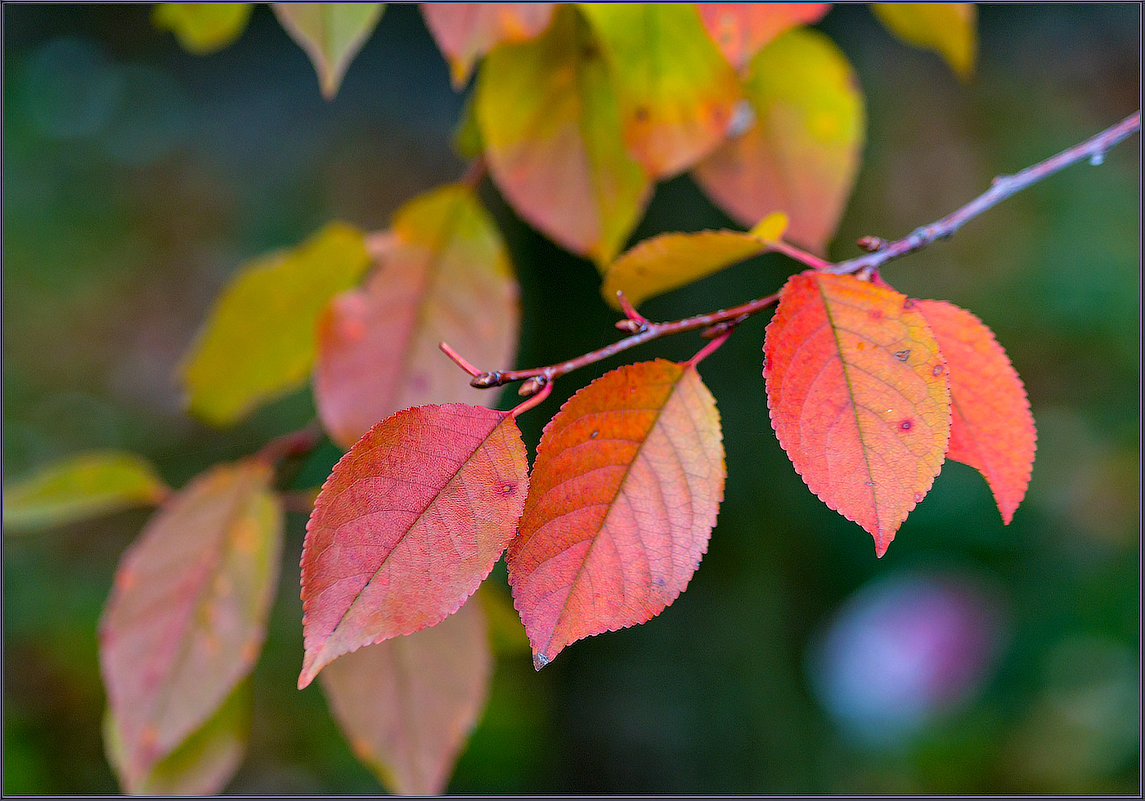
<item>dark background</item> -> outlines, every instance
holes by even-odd
[[[707,555],[683,597],[649,624],[577,643],[538,675],[520,650],[501,656],[488,709],[460,760],[450,791],[480,793],[1137,793],[1139,786],[1140,137],[1134,135],[1097,166],[1076,165],[971,222],[951,240],[886,268],[883,275],[904,293],[952,300],[991,325],[1026,384],[1040,435],[1031,487],[1011,526],[1003,527],[984,481],[972,469],[949,463],[881,561],[868,535],[821,504],[798,479],[770,430],[759,366],[765,316],[749,321],[702,369],[722,412],[728,467],[727,495]],[[314,414],[308,392],[297,392],[229,431],[213,431],[185,416],[172,372],[217,293],[244,259],[300,241],[332,218],[382,229],[400,203],[464,172],[449,143],[462,103],[414,6],[390,6],[331,104],[322,100],[310,62],[262,5],[238,43],[210,57],[191,56],[149,23],[150,6],[4,5],[4,481],[82,449],[113,447],[144,453],[176,487],[213,463],[251,453],[270,437],[302,425]],[[936,55],[907,47],[883,30],[864,6],[835,6],[820,24],[853,62],[868,101],[868,138],[859,179],[830,255],[849,257],[859,235],[900,236],[984,191],[993,175],[1016,171],[1107,127],[1139,107],[1140,8],[1136,3],[982,6],[977,79],[962,85]],[[118,789],[103,757],[99,726],[104,704],[94,630],[118,559],[148,517],[134,510],[42,533],[4,536],[4,793],[109,793]],[[255,717],[247,758],[227,791],[246,793],[373,793],[380,788],[340,738],[318,689],[294,690],[302,653],[297,568],[305,518],[292,514],[267,646],[255,674]],[[597,272],[521,224],[487,185],[483,193],[504,228],[524,292],[520,366],[550,363],[611,341],[615,316],[599,298]],[[770,255],[646,304],[652,319],[674,318],[773,292],[796,265]],[[662,185],[633,240],[656,232],[730,225],[685,176]],[[607,368],[647,357],[687,358],[698,341],[685,335],[563,379],[547,403],[521,420],[530,448],[562,399]],[[339,454],[327,445],[300,467],[294,486],[317,486]]]

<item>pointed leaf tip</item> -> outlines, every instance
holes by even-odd
[[[325,483],[308,522],[301,565],[305,657],[298,685],[304,688],[324,666],[341,655],[365,646],[432,626],[456,611],[488,574],[514,534],[529,484],[524,444],[514,418],[483,407],[451,404],[422,406],[404,410],[378,423],[342,457]]]
[[[543,654],[538,653],[533,655],[533,662],[535,670],[539,671],[550,663],[551,660]]]

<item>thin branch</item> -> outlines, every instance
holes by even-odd
[[[487,163],[483,155],[479,155],[470,161],[465,172],[457,182],[475,191],[487,174]]]
[[[549,393],[556,378],[644,343],[670,335],[698,330],[711,341],[688,362],[694,365],[718,348],[741,322],[778,302],[778,292],[734,307],[669,322],[651,322],[639,314],[623,294],[617,295],[625,316],[616,326],[630,335],[606,346],[561,363],[530,369],[482,372],[445,343],[440,343],[441,350],[471,376],[471,385],[480,388],[497,387],[514,381],[526,381],[520,392],[529,398],[509,413],[515,416],[541,402]],[[1141,128],[1141,115],[1139,110],[1121,122],[1089,139],[1019,173],[995,178],[991,189],[969,203],[932,224],[919,228],[903,239],[889,243],[876,237],[863,237],[859,246],[871,251],[855,258],[833,264],[784,243],[774,248],[810,267],[835,274],[849,274],[873,271],[886,262],[918,250],[940,239],[948,238],[966,222],[1004,199],[1083,158],[1099,164],[1107,150]]]
[[[995,177],[989,190],[950,214],[935,222],[917,229],[902,239],[888,243],[874,251],[827,267],[825,271],[837,274],[849,274],[875,269],[889,261],[914,252],[938,240],[949,238],[965,223],[1003,200],[1054,173],[1077,162],[1088,159],[1095,164],[1100,164],[1109,149],[1141,128],[1141,112],[1139,110],[1124,120],[1087,140],[1016,174]]]

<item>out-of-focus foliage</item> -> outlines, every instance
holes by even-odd
[[[980,475],[949,462],[894,549],[878,564],[848,524],[808,495],[769,432],[759,390],[744,391],[744,365],[758,365],[765,319],[750,320],[704,367],[704,379],[719,400],[731,482],[701,570],[658,623],[584,641],[536,675],[525,651],[506,650],[495,671],[489,703],[448,787],[451,792],[1033,793],[1134,793],[1138,787],[1139,463],[1139,162],[1133,141],[1109,153],[1101,167],[1076,166],[982,216],[952,239],[887,268],[887,279],[910,296],[951,298],[990,325],[1025,380],[1040,436],[1029,497],[1004,529]],[[315,92],[314,68],[267,8],[257,6],[241,39],[208,59],[190,58],[172,37],[153,30],[148,7],[6,5],[4,12],[4,473],[14,478],[79,451],[107,447],[143,453],[175,487],[219,460],[239,457],[314,415],[306,392],[283,397],[221,435],[185,417],[171,374],[219,292],[249,255],[295,244],[333,218],[379,231],[407,198],[458,177],[464,165],[447,154],[463,100],[417,9],[395,5],[356,58],[332,104]],[[867,99],[867,141],[852,200],[827,251],[852,256],[858,235],[898,236],[940,216],[988,186],[991,176],[1024,167],[1124,117],[1138,102],[1139,9],[1134,5],[982,6],[977,77],[964,87],[938,57],[897,43],[864,6],[837,5],[817,24],[851,61]],[[116,792],[99,734],[105,700],[97,672],[95,626],[119,557],[147,518],[130,509],[105,519],[5,541],[5,793]],[[352,755],[319,691],[297,692],[299,599],[291,567],[302,542],[302,518],[287,517],[284,570],[255,684],[248,756],[226,790],[238,793],[375,793],[378,782]],[[600,345],[616,315],[600,300],[598,274],[518,222],[487,186],[523,286],[521,365],[552,363]],[[863,737],[848,711],[869,709],[877,683],[840,682],[815,646],[847,628],[873,651],[843,668],[879,668],[887,639],[909,646],[928,668],[956,640],[982,656],[942,693],[940,683],[899,684],[913,715],[880,743]],[[793,269],[783,257],[766,254],[641,307],[654,320],[678,317],[773,292]],[[634,236],[734,226],[684,176],[658,187]],[[849,609],[873,603],[883,586],[914,612],[872,629]],[[289,466],[296,489],[311,489],[325,477],[339,454],[329,447]],[[894,582],[938,568],[953,593]],[[686,336],[643,353],[681,359],[695,351]],[[537,442],[545,415],[522,420],[526,442]],[[553,412],[579,382],[564,382],[544,406]],[[983,626],[994,650],[978,649]]]

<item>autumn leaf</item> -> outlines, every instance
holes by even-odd
[[[420,4],[420,9],[430,32],[450,64],[451,82],[454,88],[458,89],[464,86],[476,61],[500,42],[523,42],[542,33],[551,21],[555,3],[444,3],[430,2]]]
[[[132,795],[165,796],[213,795],[221,792],[240,764],[245,751],[251,716],[251,683],[249,678],[240,683],[209,720],[171,753],[158,762],[144,775],[133,775],[125,770],[124,743],[114,716],[109,712],[105,714],[102,727],[105,746],[109,762],[123,783],[124,793]]]
[[[497,47],[484,60],[476,81],[475,111],[485,148],[490,174],[507,201],[523,219],[569,250],[605,265],[615,256],[640,217],[651,193],[651,182],[636,161],[624,150],[617,97],[592,31],[574,8],[561,4],[546,32],[534,41]]]
[[[158,29],[171,31],[184,49],[196,55],[206,55],[222,49],[238,39],[245,30],[253,7],[252,3],[160,3],[155,5],[152,11],[151,21]]]
[[[601,292],[605,300],[615,308],[620,308],[616,293],[621,290],[632,305],[638,305],[648,298],[693,282],[743,260],[767,251],[772,244],[782,236],[787,217],[778,211],[749,232],[725,230],[705,231],[694,233],[668,233],[645,239],[619,257],[604,273]]]
[[[217,300],[204,327],[180,367],[180,376],[186,389],[190,411],[213,425],[232,424],[261,404],[303,385],[310,370],[316,352],[315,325],[329,298],[356,284],[370,263],[361,232],[347,225],[332,222],[299,246],[253,260],[242,267]]]
[[[808,487],[828,506],[871,533],[881,558],[902,522],[930,488],[944,461],[950,430],[950,399],[945,364],[937,342],[915,304],[899,292],[848,276],[808,272],[791,277],[782,290],[776,314],[766,329],[764,374],[771,420],[779,441]]]
[[[617,90],[625,142],[629,151],[653,178],[669,177],[687,169],[713,150],[724,138],[741,94],[738,79],[703,27],[693,3],[584,3],[579,6],[593,25],[610,64],[612,79]]]
[[[915,305],[929,325],[940,347],[949,371],[952,417],[947,457],[977,469],[987,480],[1005,524],[1009,524],[1028,487],[1036,446],[1036,432],[1024,386],[1002,347],[998,344],[989,328],[970,312],[944,301],[922,300]]]
[[[877,18],[890,32],[907,44],[937,52],[963,81],[968,80],[974,73],[977,45],[975,3],[873,3],[871,8]]]
[[[266,620],[275,587],[281,546],[282,512],[268,486],[273,473],[267,465],[253,461],[214,467],[172,497],[152,519],[122,559],[99,628],[101,667],[110,707],[121,742],[120,776],[125,787],[140,787],[157,766],[213,717],[254,665],[264,639]]]
[[[378,423],[344,455],[325,482],[308,523],[301,564],[305,655],[298,688],[306,687],[325,664],[360,647],[432,626],[457,610],[485,578],[512,538],[529,482],[525,448],[513,417],[481,407],[454,404],[406,409]]]
[[[348,447],[385,416],[409,406],[454,401],[480,402],[488,397],[487,391],[469,387],[453,363],[438,350],[440,341],[470,343],[470,354],[481,364],[513,364],[519,328],[519,292],[499,230],[471,189],[456,184],[435,190],[410,201],[396,213],[389,244],[379,253],[379,268],[364,288],[350,290],[333,299],[318,323],[318,352],[313,375],[315,401],[320,418],[333,439]]]
[[[718,413],[714,401],[693,366],[658,360],[621,367],[599,378],[573,396],[545,428],[538,449],[518,536],[510,543],[507,562],[515,604],[532,645],[537,670],[549,663],[565,646],[584,637],[645,622],[665,609],[685,588],[705,551],[723,494],[726,471]]]
[[[434,796],[444,793],[456,760],[487,701],[493,666],[481,605],[475,599],[431,628],[369,646],[336,659],[324,669],[319,678],[335,719],[358,759],[370,769],[392,794]]]
[[[742,135],[732,137],[692,171],[705,194],[745,227],[773,212],[784,211],[790,220],[786,236],[792,241],[821,254],[834,234],[857,172],[864,137],[865,119],[863,99],[856,78],[844,55],[827,36],[813,30],[798,28],[786,32],[762,50],[750,63],[743,83],[754,122]]]
[[[738,70],[744,68],[759,50],[780,34],[792,27],[803,24],[810,25],[820,20],[831,7],[831,3],[697,3],[697,8],[705,27],[729,63]]]
[[[385,7],[385,3],[271,3],[274,12],[285,30],[306,52],[317,72],[323,97],[329,100],[335,96],[349,64],[363,46],[378,23]]]
[[[24,478],[6,486],[3,491],[3,525],[5,530],[25,531],[72,522],[130,506],[158,504],[170,491],[148,461],[138,455],[114,451],[94,451],[76,455],[43,468]]]

